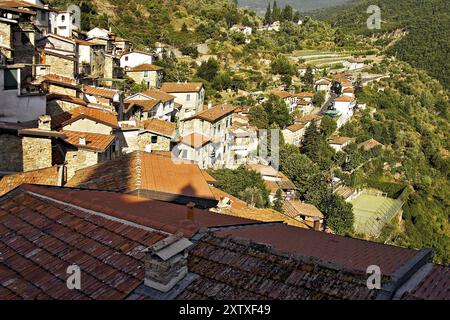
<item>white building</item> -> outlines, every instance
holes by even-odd
[[[134,103],[135,110],[128,110],[126,118],[138,120],[146,120],[150,118],[155,118],[166,121],[172,122],[176,121],[178,111],[175,107],[175,97],[160,90],[156,89],[150,89],[143,92],[135,94],[125,99],[125,104],[128,105],[128,108],[132,108]]]
[[[120,67],[126,70],[126,69],[133,68],[140,65],[148,64],[152,65],[154,61],[153,53],[149,52],[134,51],[129,53],[128,53],[121,56],[120,61]]]
[[[339,112],[340,116],[338,120],[337,121],[337,125],[339,129],[341,127],[350,120],[354,113],[354,109],[356,105],[356,100],[354,97],[346,96],[337,97],[334,103],[334,107],[337,112]]]
[[[205,95],[205,91],[204,87],[202,83],[186,83],[188,82],[180,83],[169,83],[167,82],[162,84],[161,90],[175,96],[175,102],[181,105],[181,108],[179,114],[179,121],[193,116],[197,113],[202,111],[203,109]]]
[[[252,33],[252,28],[248,26],[244,26],[240,24],[234,24],[230,29],[230,31],[233,31],[240,32],[246,35],[251,35]]]
[[[67,11],[55,11],[51,12],[50,11],[51,31],[52,33],[63,37],[72,38],[73,32],[79,30],[81,26],[80,25],[80,21],[73,12]]]
[[[328,142],[329,142],[330,147],[331,147],[337,152],[342,152],[345,147],[354,142],[355,142],[355,138],[344,137],[338,136],[333,136],[335,137],[331,137]]]
[[[31,87],[27,88],[22,86],[21,75],[21,68],[12,65],[10,66],[0,66],[0,94],[1,104],[0,121],[9,122],[22,122],[36,120],[42,115],[46,114],[46,95],[37,91],[33,91]]]
[[[110,31],[102,28],[94,27],[96,28],[94,28],[87,32],[88,39],[100,38],[103,39],[109,39]]]

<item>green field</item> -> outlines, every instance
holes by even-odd
[[[385,224],[389,222],[402,206],[401,201],[385,197],[366,194],[363,193],[352,201],[355,221],[354,222],[354,226],[355,232],[367,235],[373,237],[378,237]]]

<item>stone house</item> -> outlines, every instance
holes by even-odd
[[[13,34],[12,30],[13,26],[17,21],[5,18],[0,16],[0,65],[4,65],[8,62],[13,63]]]
[[[113,55],[109,54],[105,54],[105,58],[104,69],[103,77],[107,79],[118,79],[123,77],[123,74],[122,69],[120,66],[120,60],[118,56]],[[108,86],[112,86],[112,81],[108,81],[104,80],[103,85]]]
[[[105,107],[113,111],[117,112],[119,120],[122,120],[123,116],[124,99],[124,95],[123,91],[102,87],[97,87],[86,85],[82,85],[82,91],[84,100],[85,100],[92,104],[97,104],[100,106]]]
[[[228,161],[232,161],[226,164],[227,168],[233,167],[237,167],[240,165],[249,163],[247,162],[255,157],[257,152],[258,146],[258,129],[254,127],[247,124],[238,124],[234,123],[231,127],[228,128],[228,141],[230,152],[230,156],[228,157]],[[233,117],[234,120],[234,114]]]
[[[147,86],[147,88],[160,88],[163,77],[163,68],[155,65],[149,64],[142,64],[131,68],[125,71],[128,76],[137,84],[143,84]]]
[[[213,149],[209,158],[211,158],[210,164],[217,167],[220,167],[232,162],[230,150],[229,132],[228,129],[232,126],[233,114],[236,108],[236,107],[229,105],[218,105],[220,106],[210,107],[200,112],[189,118],[180,121],[179,128],[181,137],[190,136],[193,134],[197,134],[207,139],[201,139],[202,142],[208,140],[212,142]]]
[[[296,219],[303,222],[317,231],[323,231],[324,223],[324,216],[322,212],[318,208],[311,204],[305,203],[298,200],[293,200],[289,201],[283,201],[283,213],[291,218]]]
[[[50,94],[56,94],[70,96],[74,97],[78,96],[81,90],[81,87],[74,78],[66,77],[54,74],[46,74],[48,75],[38,77],[33,83],[35,84],[39,84],[43,91]]]
[[[88,102],[84,101],[83,99],[72,96],[65,95],[52,93],[47,95],[47,103],[46,114],[53,116],[66,112],[70,111],[81,106],[88,106]]]
[[[175,122],[178,114],[178,110],[175,105],[175,96],[158,89],[150,89],[133,95],[124,99],[127,106],[125,114],[125,118],[129,120],[134,120],[138,123],[142,120],[146,120],[151,118],[155,118],[166,121]]]
[[[43,49],[39,50],[40,54],[40,64],[49,65],[50,67],[50,73],[59,75],[71,78],[75,78],[78,72],[78,58],[75,56],[61,54],[56,52],[52,50]]]
[[[73,39],[58,35],[59,34],[47,34],[42,37],[36,40],[36,46],[41,49],[44,49],[49,52],[53,51],[62,55],[77,56],[77,45],[75,40]]]
[[[290,113],[292,113],[296,110],[297,106],[297,98],[295,94],[289,92],[277,90],[270,92],[285,102],[287,107],[288,107]]]
[[[138,150],[149,152],[158,151],[171,151],[174,143],[174,139],[176,135],[176,124],[154,118],[142,122],[143,129],[139,132],[138,146],[139,146]]]
[[[300,146],[304,137],[306,131],[307,125],[299,123],[296,123],[292,125],[287,127],[286,129],[282,130],[283,138],[284,136],[285,143],[294,145],[299,146]]]
[[[175,96],[175,102],[180,104],[181,106],[179,113],[178,119],[181,120],[191,117],[197,113],[201,112],[203,110],[205,94],[205,90],[202,83],[171,83],[167,82],[162,84],[161,90]]]
[[[344,137],[338,136],[334,136],[329,138],[328,142],[330,146],[331,147],[337,152],[342,152],[345,147],[352,143],[356,141],[356,139],[354,138]]]

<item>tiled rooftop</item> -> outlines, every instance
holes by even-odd
[[[115,140],[115,135],[108,135],[85,132],[70,131],[64,130],[60,133],[65,135],[64,141],[78,148],[82,149],[86,149],[100,152],[104,152]],[[85,144],[81,144],[79,140],[83,138],[85,139]]]
[[[144,276],[143,261],[143,250],[166,237],[166,235],[137,224],[131,225],[128,221],[117,219],[84,210],[40,196],[38,186],[29,190],[25,188],[17,189],[7,197],[0,199],[0,250],[1,254],[0,265],[0,296],[5,299],[124,299],[141,283]],[[69,290],[66,284],[68,267],[74,264],[78,265],[82,271],[82,283],[81,290]],[[28,191],[36,191],[34,195]]]
[[[211,140],[207,137],[201,134],[196,133],[192,133],[190,134],[179,138],[179,143],[181,143],[196,149],[202,147],[207,144],[211,142]]]
[[[58,169],[57,165],[52,167],[36,170],[9,175],[0,178],[0,196],[4,194],[25,183],[30,184],[34,184],[51,185],[56,186],[58,183]]]
[[[149,89],[141,93],[143,94],[154,99],[164,102],[170,101],[175,99],[175,96],[169,94],[161,90],[157,89]]]
[[[199,119],[204,120],[210,122],[215,122],[226,116],[233,114],[233,113],[236,108],[235,106],[229,105],[218,105],[220,106],[215,106],[204,110],[185,120],[195,119]]]
[[[127,103],[128,105],[126,113],[127,112],[134,106],[137,106],[141,107],[143,111],[150,111],[158,105],[161,101],[159,100],[152,100],[154,99],[148,100],[141,100],[143,99],[135,100],[131,99],[126,101],[126,105]]]
[[[435,265],[431,271],[418,285],[418,286],[409,293],[407,293],[404,299],[413,299],[436,300],[450,300],[450,268],[440,265]]]
[[[334,269],[314,261],[292,257],[275,252],[268,247],[253,243],[238,241],[234,239],[219,237],[215,235],[208,234],[200,240],[190,252],[188,268],[199,276],[176,298],[181,299],[254,300],[278,299],[293,300],[328,299],[375,299],[378,290],[369,290],[366,285],[366,273],[352,271],[341,268]]]
[[[85,85],[83,85],[82,88],[84,93],[95,96],[99,96],[104,98],[111,99],[118,93],[118,91],[102,87],[96,87]]]
[[[67,186],[72,187],[76,187],[132,193],[143,195],[148,193],[152,198],[168,201],[180,202],[182,203],[192,201],[197,203],[197,201],[210,203],[214,206],[216,201],[200,169],[196,164],[190,163],[173,163],[170,158],[159,155],[137,151],[113,160],[99,164],[77,171],[74,177],[68,182]]]
[[[153,118],[142,122],[144,129],[149,131],[155,133],[171,138],[175,137],[176,129],[176,123],[174,123]]]
[[[203,84],[201,83],[191,83],[193,82],[187,83],[166,82],[162,84],[161,89],[163,91],[169,93],[181,93],[198,92],[203,88]]]
[[[220,231],[219,234],[224,235],[228,235],[239,238],[248,239],[258,243],[267,244],[278,250],[289,252],[305,256],[315,257],[323,261],[340,265],[344,267],[365,272],[368,266],[373,265],[378,265],[384,274],[390,275],[401,266],[414,256],[417,252],[413,250],[361,240],[310,230],[281,225],[264,226],[242,229]]]
[[[158,71],[163,70],[163,68],[152,64],[143,64],[139,65],[130,69],[131,70],[127,70],[127,72],[135,72],[152,71]]]
[[[117,117],[116,113],[109,111],[105,109],[96,108],[92,107],[81,106],[76,108],[58,115],[52,117],[52,128],[57,129],[74,122],[80,119],[84,119],[86,118],[110,126],[114,128],[119,128]]]

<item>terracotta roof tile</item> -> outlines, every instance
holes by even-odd
[[[58,94],[54,93],[49,93],[51,94],[47,94],[47,101],[51,101],[56,100],[63,101],[80,105],[87,106],[88,104],[89,103],[80,98],[67,95]]]
[[[63,131],[59,131],[67,137],[64,140],[64,141],[80,149],[86,149],[100,152],[104,152],[115,140],[115,136],[113,135],[95,134],[97,133],[82,132],[62,130]],[[85,138],[85,144],[80,144],[80,139]]]
[[[308,256],[355,270],[365,272],[370,265],[378,265],[385,275],[391,275],[401,266],[418,253],[413,250],[381,244],[369,241],[361,240],[309,230],[282,225],[278,225],[266,226],[262,226],[238,230],[239,229],[219,231],[218,234],[247,239],[260,243],[270,245],[275,249],[304,256]]]
[[[159,100],[152,100],[154,99],[148,100],[136,100],[130,99],[132,100],[127,100],[126,104],[128,104],[128,106],[126,112],[132,108],[134,106],[138,106],[142,108],[144,112],[145,111],[150,111],[154,108],[159,104],[162,102]]]
[[[304,203],[300,201],[296,200],[292,200],[294,201],[284,201],[283,206],[283,213],[289,216],[290,217],[294,218],[300,215],[309,217],[320,218],[324,218],[324,215],[320,212],[318,208],[311,204]]]
[[[159,71],[163,70],[163,68],[152,64],[141,64],[130,69],[125,72],[135,72],[152,71]]]
[[[282,99],[289,98],[295,96],[292,93],[284,91],[279,90],[275,90],[271,92],[273,94],[277,96]]]
[[[41,187],[23,186],[12,193],[9,197],[0,199],[0,207],[3,212],[0,227],[0,251],[5,258],[0,260],[0,276],[2,280],[2,287],[22,299],[124,299],[142,283],[144,276],[144,249],[167,237],[166,234],[122,220],[113,220],[104,215],[95,214],[73,206],[72,201],[76,195],[65,196],[63,191],[58,197],[64,204],[53,201],[58,192],[52,195]],[[68,267],[74,264],[79,265],[83,273],[81,290],[71,290],[67,288],[65,275]],[[53,198],[43,199],[42,195]],[[102,208],[97,206],[96,210]]]
[[[211,142],[211,140],[207,137],[201,134],[196,133],[192,133],[188,135],[180,138],[179,138],[178,142],[186,145],[196,149],[202,147],[207,144]]]
[[[203,84],[201,83],[182,83],[170,82],[166,82],[162,84],[161,89],[161,90],[166,92],[169,93],[183,93],[194,92],[198,92],[203,88]]]
[[[94,107],[81,106],[71,110],[58,115],[52,117],[52,128],[59,128],[74,122],[80,119],[84,119],[86,118],[104,124],[113,128],[119,128],[117,117],[116,113],[112,112],[108,110]]]
[[[296,96],[300,98],[312,98],[314,97],[314,93],[308,92],[299,92],[301,93],[297,93]]]
[[[5,177],[0,178],[0,196],[25,183],[32,184],[52,185],[54,186],[58,185],[58,169],[57,165],[52,167],[36,170],[4,176]]]
[[[286,129],[292,132],[296,132],[304,128],[305,128],[305,124],[297,123],[296,123],[292,125],[287,127]]]
[[[151,153],[139,152],[133,152],[122,157],[77,171],[75,175],[66,185],[70,187],[79,187],[83,188],[116,191],[127,193],[137,193],[143,196],[147,194],[155,199],[172,202],[187,203],[190,201],[197,203],[205,203],[211,207],[216,205],[216,201],[200,169],[196,164],[188,163],[174,163],[172,159],[166,156],[156,155]]]
[[[187,121],[193,119],[199,119],[204,120],[210,122],[215,122],[226,116],[231,115],[232,115],[234,111],[236,108],[235,106],[227,105],[220,105],[222,106],[217,106],[205,109],[206,110],[201,111],[193,116],[184,120],[185,121]]]
[[[446,266],[439,265],[435,265],[432,269],[420,283],[409,293],[403,299],[413,299],[436,300],[450,300],[450,268]]]
[[[90,95],[97,96],[109,99],[113,99],[115,95],[119,93],[119,91],[118,90],[114,90],[102,87],[96,87],[85,85],[83,85],[82,88],[83,92]]]
[[[351,102],[355,100],[355,98],[353,97],[345,96],[341,96],[335,99],[336,102]]]
[[[171,138],[175,137],[176,131],[176,123],[174,123],[153,118],[142,122],[144,129],[149,131],[155,133]]]
[[[143,92],[141,93],[143,94],[154,99],[159,100],[163,102],[167,102],[175,99],[175,96],[169,94],[161,90],[157,89],[150,89]]]
[[[374,139],[370,139],[358,144],[358,148],[362,148],[366,151],[370,150],[377,146],[384,146],[381,143]]]
[[[334,137],[330,137],[328,141],[329,143],[330,144],[343,145],[347,143],[351,143],[355,141],[356,139],[354,138],[338,136],[332,136]]]

